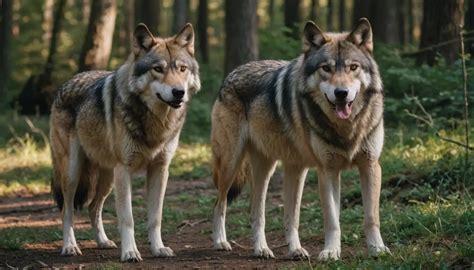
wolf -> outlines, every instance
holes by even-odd
[[[163,201],[169,173],[168,167],[178,145],[179,137],[185,118],[188,101],[200,88],[199,67],[194,55],[194,32],[191,24],[186,24],[181,31],[172,37],[166,38],[155,37],[144,24],[139,24],[134,31],[132,51],[126,62],[115,71],[93,71],[81,73],[75,76],[61,87],[53,104],[50,119],[50,135],[53,169],[52,189],[59,207],[62,211],[63,227],[63,240],[62,255],[71,256],[81,254],[74,235],[73,226],[73,208],[88,207],[91,223],[95,233],[96,242],[100,248],[115,248],[116,244],[108,238],[104,231],[102,219],[102,208],[105,200],[115,185],[115,202],[121,241],[121,261],[141,261],[142,259],[135,242],[131,197],[131,183],[133,175],[146,173],[146,195],[148,226],[148,237],[151,244],[151,252],[153,256],[162,257],[174,256],[174,252],[163,244],[161,236],[161,228]]]
[[[278,160],[282,162],[284,173],[283,187],[285,238],[288,245],[290,258],[304,258],[310,255],[301,245],[298,234],[300,206],[305,178],[310,167],[317,168],[319,190],[324,218],[325,246],[319,254],[320,260],[339,259],[341,251],[341,232],[339,223],[340,203],[340,172],[355,165],[359,169],[364,209],[364,228],[369,254],[375,256],[389,251],[381,238],[379,216],[379,202],[381,183],[381,168],[378,161],[381,154],[384,138],[383,115],[383,89],[378,67],[374,59],[371,24],[363,17],[350,33],[325,33],[311,20],[305,24],[303,38],[303,53],[291,61],[279,61],[267,60],[251,62],[237,68],[228,75],[223,83],[212,111],[211,145],[212,150],[213,178],[218,194],[213,216],[213,246],[219,250],[232,250],[225,233],[225,215],[227,206],[239,193],[247,180],[252,182],[251,209],[251,224],[255,256],[266,258],[274,257],[265,237],[265,201],[268,184]]]

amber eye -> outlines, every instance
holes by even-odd
[[[320,67],[326,72],[330,72],[331,69],[330,69],[329,65],[324,65]]]
[[[353,71],[355,71],[358,67],[358,65],[356,64],[351,64],[350,66],[350,70]]]
[[[157,66],[153,68],[156,72],[161,73],[163,73],[163,68],[161,66]]]
[[[187,69],[187,67],[185,66],[181,66],[180,69],[181,72],[185,72]]]

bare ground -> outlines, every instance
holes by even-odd
[[[120,254],[118,249],[108,250],[97,249],[95,242],[91,240],[78,240],[83,256],[71,257],[64,257],[60,256],[61,241],[25,244],[18,250],[8,250],[0,248],[0,269],[15,267],[22,268],[28,266],[32,269],[57,267],[64,268],[97,268],[105,265],[109,266],[115,264],[120,268],[140,268],[147,269],[151,268],[182,269],[186,268],[199,269],[232,268],[255,269],[291,268],[297,265],[301,266],[310,262],[306,261],[294,261],[286,259],[287,248],[284,244],[284,238],[280,235],[276,236],[268,235],[269,244],[278,259],[264,260],[253,257],[251,243],[248,237],[240,239],[233,243],[233,250],[229,252],[216,251],[212,249],[212,242],[209,235],[201,232],[210,230],[210,221],[206,219],[184,221],[176,233],[163,235],[166,244],[170,246],[176,253],[176,257],[170,258],[152,258],[147,242],[138,244],[144,261],[139,263],[130,263],[120,264],[119,259]],[[59,212],[49,194],[40,194],[42,195],[0,198],[0,238],[2,233],[1,229],[16,227],[45,228],[55,228],[60,233],[61,220]],[[176,196],[182,191],[201,193],[206,192],[213,193],[212,188],[208,179],[197,181],[170,181],[167,196]],[[320,236],[307,243],[302,243],[314,259],[322,247],[322,240]],[[76,217],[75,229],[87,229],[91,227],[84,211]],[[106,216],[104,223],[115,223],[114,217]],[[352,256],[351,251],[347,249],[341,256]],[[110,205],[112,200],[107,200]]]

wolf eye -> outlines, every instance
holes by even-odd
[[[181,66],[180,69],[181,72],[185,72],[187,69],[187,67],[185,66]]]
[[[157,66],[153,68],[156,72],[161,73],[163,73],[163,68],[161,66]]]
[[[350,66],[350,70],[353,71],[355,71],[358,67],[358,65],[356,64],[351,64]]]
[[[329,65],[324,65],[320,67],[326,72],[330,72],[330,68]]]

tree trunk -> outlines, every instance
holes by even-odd
[[[136,23],[145,23],[151,32],[156,36],[160,35],[159,29],[161,14],[162,0],[135,0]]]
[[[320,21],[320,18],[318,18],[319,12],[319,8],[320,8],[319,4],[319,0],[311,0],[310,9],[309,18],[307,19],[315,21]]]
[[[44,1],[43,10],[43,19],[42,26],[43,34],[42,38],[43,44],[46,48],[50,48],[49,47],[51,39],[53,24],[53,22],[54,0],[46,0]]]
[[[407,28],[406,33],[407,31],[407,43],[412,44],[413,44],[414,40],[415,19],[415,13],[414,15],[415,9],[414,0],[407,0]]]
[[[12,33],[13,1],[11,0],[1,0],[1,15],[0,38],[0,96],[4,96],[4,94],[8,91],[9,71],[9,52]]]
[[[202,60],[204,63],[208,63],[209,59],[208,52],[208,31],[207,33],[208,25],[208,0],[199,0],[198,13],[198,17],[197,28],[199,43],[199,49],[201,56]]]
[[[391,44],[398,44],[400,40],[399,33],[398,11],[400,7],[399,0],[385,0],[383,1],[374,1],[375,9],[372,16],[371,15],[373,22],[372,22],[374,38],[375,39],[384,43]]]
[[[474,0],[467,0],[468,7],[467,8],[465,16],[465,27],[464,27],[466,31],[474,31]],[[466,48],[466,52],[470,53],[471,55],[471,60],[474,53],[474,41],[470,40],[472,41],[466,41],[465,44]],[[471,37],[473,36],[471,33]]]
[[[54,20],[51,37],[47,60],[43,70],[41,74],[30,76],[23,88],[18,99],[21,109],[21,113],[28,114],[43,113],[41,114],[49,113],[50,107],[53,101],[55,92],[53,86],[52,77],[53,69],[54,67],[58,41],[62,26],[62,21],[64,17],[64,8],[67,0],[58,0],[56,9],[54,15]]]
[[[374,18],[373,14],[375,11],[373,2],[378,0],[354,0],[353,7],[353,24],[356,25],[360,18],[365,17],[373,24],[373,20]]]
[[[268,10],[269,22],[270,27],[273,27],[275,24],[275,0],[269,0],[268,6]]]
[[[185,25],[188,19],[188,12],[189,0],[176,0],[174,1],[173,10],[173,16],[172,33],[175,34]]]
[[[409,11],[407,7],[408,5],[408,0],[399,0],[399,5],[397,17],[398,16],[399,44],[403,45],[404,47],[407,43],[408,38],[406,28],[407,30],[407,22],[409,14],[408,13]]]
[[[339,31],[342,31],[340,32],[347,30],[345,26],[345,15],[346,11],[345,6],[345,0],[339,0]]]
[[[124,17],[122,26],[120,32],[120,52],[121,56],[126,57],[130,52],[132,47],[133,41],[133,34],[135,26],[135,7],[134,0],[123,0],[123,17]]]
[[[87,32],[80,56],[79,65],[79,72],[90,70],[102,69],[106,69],[108,64],[112,45],[117,9],[116,0],[93,0],[91,13]]]
[[[460,25],[463,21],[463,8],[464,0],[452,0],[448,1],[444,0],[423,1],[423,13],[422,28],[420,44],[420,50],[430,46],[438,44],[442,42],[458,38],[460,30]],[[458,58],[459,50],[459,42],[454,42],[445,46],[427,51],[419,54],[417,61],[419,64],[426,63],[429,65],[434,65],[436,61],[436,54],[439,53],[446,59],[447,63],[452,63]]]
[[[326,23],[327,31],[334,31],[334,1],[332,0],[328,0],[327,5],[327,14]]]
[[[225,0],[225,30],[226,34],[225,43],[225,73],[227,74],[238,66],[258,58],[257,24],[257,13],[256,15],[257,4],[257,0],[242,0],[238,1],[232,0]]]
[[[300,0],[284,0],[284,23],[285,27],[291,30],[290,35],[296,39],[298,39],[300,35],[298,29],[299,29],[300,15],[299,9],[300,5]]]

